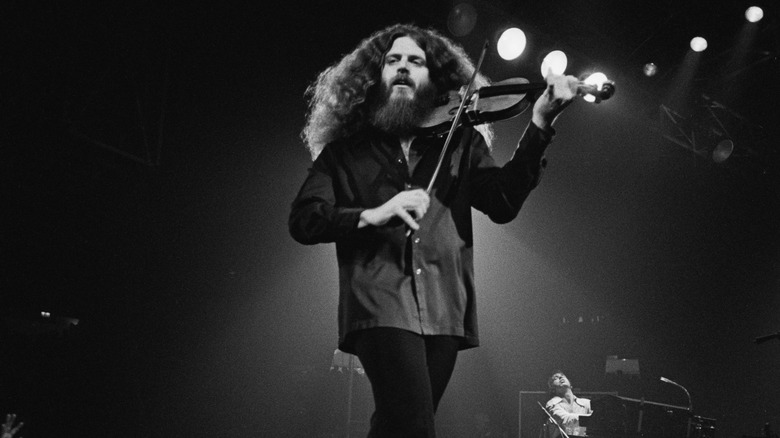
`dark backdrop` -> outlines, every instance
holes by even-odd
[[[26,437],[146,436],[285,437],[343,436],[350,388],[348,373],[329,369],[336,342],[337,279],[334,247],[297,245],[287,234],[286,214],[311,161],[298,136],[306,111],[304,91],[317,74],[375,30],[398,21],[436,27],[446,34],[451,2],[259,2],[255,5],[178,6],[157,2],[113,3],[10,1],[0,6],[2,48],[2,231],[0,409],[20,414]],[[772,401],[779,383],[780,341],[755,344],[753,338],[780,330],[780,283],[777,136],[778,9],[768,4],[754,40],[741,59],[733,60],[742,25],[743,2],[474,2],[477,24],[467,36],[454,37],[475,58],[483,40],[511,22],[524,28],[530,41],[524,56],[506,63],[490,52],[483,71],[495,80],[520,75],[538,82],[539,58],[550,48],[566,49],[572,75],[598,68],[617,81],[616,97],[598,106],[577,102],[560,118],[543,181],[514,223],[497,227],[475,212],[475,246],[482,347],[463,353],[437,419],[444,437],[479,437],[480,426],[498,436],[517,436],[518,391],[543,390],[550,371],[561,367],[581,391],[618,391],[622,395],[682,406],[688,403],[682,390],[659,381],[661,375],[682,384],[691,392],[695,414],[718,419],[718,436],[759,435],[766,421],[780,429],[780,414]],[[679,112],[705,92],[749,124],[739,155],[719,166],[663,137],[677,133],[659,115],[659,104],[669,104],[689,38],[699,31],[711,41],[694,79],[682,87],[695,99],[681,102]],[[356,374],[352,387],[352,429],[359,437],[372,408],[367,379]],[[529,113],[497,124],[496,159],[506,161],[529,118]],[[640,377],[607,378],[603,367],[608,354],[640,360]],[[645,62],[656,61],[660,74],[648,79],[640,72]]]

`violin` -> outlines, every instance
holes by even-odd
[[[471,78],[464,93],[467,99],[462,99],[460,93],[452,91],[447,95],[444,102],[436,107],[428,118],[421,124],[418,133],[425,134],[426,130],[437,135],[447,132],[447,136],[439,156],[437,164],[426,189],[427,194],[431,193],[434,183],[442,166],[445,155],[456,129],[464,123],[470,126],[513,117],[524,111],[531,104],[524,98],[528,92],[548,88],[546,83],[531,83],[525,78],[513,78],[473,90],[473,86],[486,54],[489,44],[486,40]],[[578,87],[578,94],[593,94],[597,103],[612,96],[615,90],[613,81],[606,81],[601,87],[581,82]],[[491,105],[485,105],[485,101]]]
[[[460,118],[459,125],[472,126],[508,119],[517,116],[526,110],[532,104],[526,96],[531,92],[543,90],[547,87],[547,82],[531,83],[525,78],[518,77],[504,80],[478,89],[469,95]],[[442,97],[437,105],[419,127],[419,133],[423,135],[427,134],[440,135],[450,129],[456,113],[463,102],[461,94],[456,91],[451,91]],[[605,81],[601,87],[583,82],[578,83],[578,95],[594,95],[596,104],[611,97],[615,91],[614,81]]]

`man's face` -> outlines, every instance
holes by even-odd
[[[382,70],[382,81],[389,94],[389,100],[400,98],[414,99],[416,91],[429,85],[430,80],[425,53],[411,37],[404,36],[396,39],[388,52],[386,53]]]
[[[566,376],[562,373],[555,373],[550,379],[551,386],[557,390],[561,388],[570,388],[571,386],[570,382]]]
[[[370,123],[375,127],[386,132],[401,136],[407,136],[420,125],[435,104],[436,88],[429,78],[429,72],[426,62],[425,52],[409,37],[399,37],[394,42],[392,46],[385,56],[382,71],[381,82],[378,88],[376,97],[372,99],[370,111]]]

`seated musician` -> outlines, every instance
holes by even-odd
[[[550,394],[554,396],[546,403],[545,407],[563,430],[570,436],[586,436],[586,428],[580,426],[579,421],[580,416],[585,415],[589,415],[592,413],[590,400],[583,398],[576,397],[572,391],[571,383],[565,375],[560,371],[555,371],[552,376],[548,379],[548,387]],[[545,436],[548,438],[556,438],[561,436],[559,428],[548,419],[546,426],[547,431]]]

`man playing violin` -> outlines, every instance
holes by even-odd
[[[437,32],[410,25],[394,25],[364,39],[354,51],[320,74],[308,91],[310,110],[302,136],[315,161],[292,206],[288,227],[294,239],[303,244],[336,242],[340,287],[338,313],[339,349],[358,356],[371,383],[375,404],[369,437],[435,437],[434,415],[452,373],[458,351],[478,346],[473,263],[472,206],[498,224],[514,220],[527,196],[538,183],[545,163],[544,152],[553,136],[552,122],[577,94],[576,77],[548,76],[548,86],[533,106],[533,116],[511,160],[499,168],[490,154],[491,130],[487,127],[457,127],[429,192],[425,189],[434,175],[445,138],[420,130],[440,96],[468,85],[475,68],[461,47]],[[478,75],[477,86],[488,83]]]

